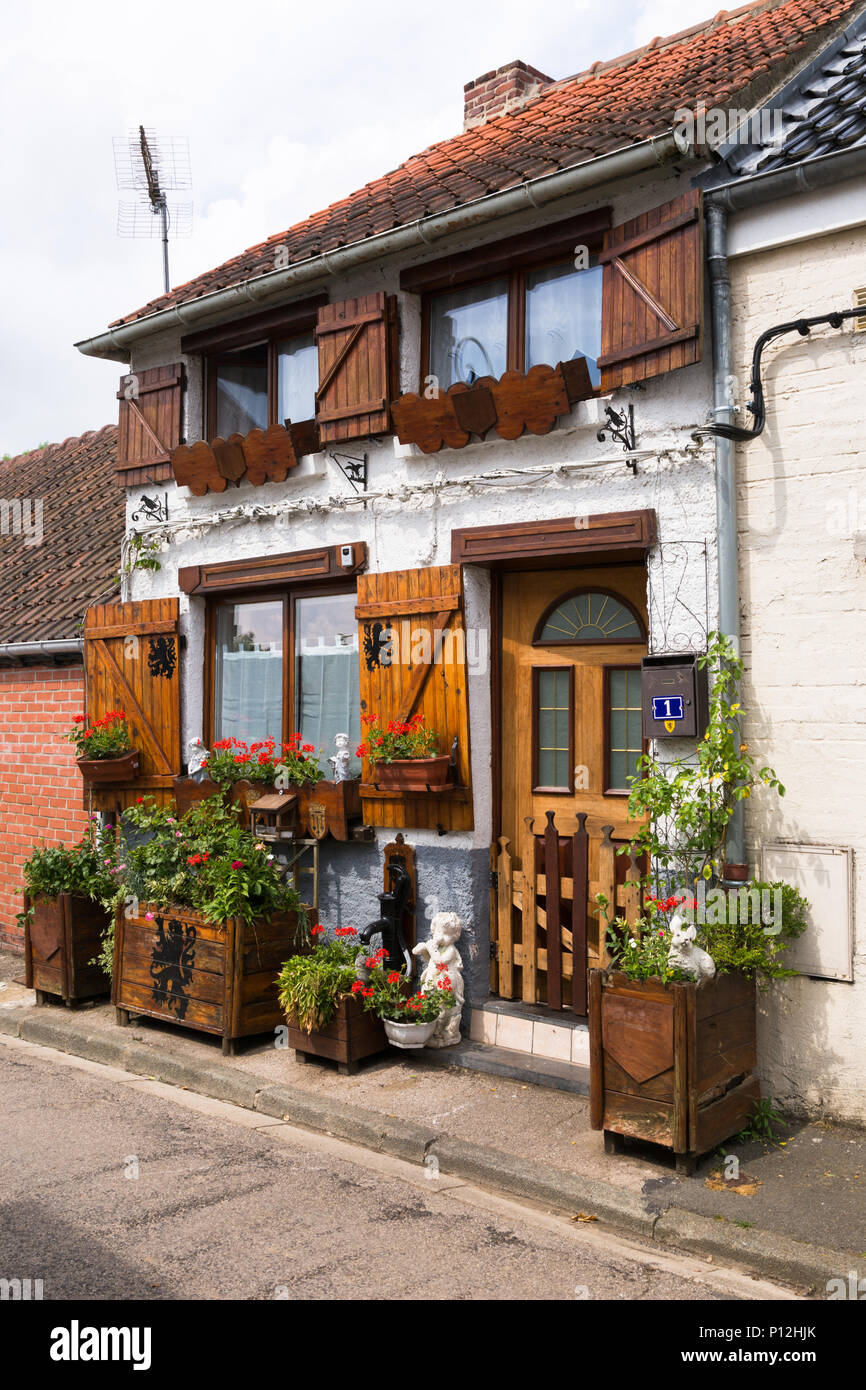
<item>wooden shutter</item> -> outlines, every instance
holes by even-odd
[[[602,345],[599,359],[602,393],[700,361],[702,352],[704,276],[702,194],[697,189],[608,231],[599,261],[603,266]]]
[[[394,298],[380,292],[322,307],[318,311],[316,334],[318,346],[319,384],[316,399],[316,417],[322,444],[380,434],[391,430],[389,401],[398,393],[393,389],[392,370],[395,363],[396,303]]]
[[[362,811],[366,823],[393,827],[438,828],[452,830],[473,828],[469,736],[467,665],[464,628],[462,570],[456,565],[358,576],[356,616],[359,624],[361,714],[379,714],[385,723],[391,720],[404,722],[420,710],[426,726],[437,731],[439,753],[450,753],[455,736],[458,740],[455,786],[442,793],[381,791],[375,788],[375,767],[365,760],[362,775]],[[393,658],[388,666],[379,663],[380,644],[391,632]],[[423,655],[427,644],[431,661],[412,660],[413,655]]]
[[[84,651],[87,714],[95,719],[114,709],[124,709],[134,745],[140,750],[140,777],[123,788],[93,789],[94,804],[102,809],[118,809],[133,803],[138,795],[153,794],[163,803],[171,798],[172,780],[181,769],[179,600],[175,598],[92,606],[87,612],[84,631]]]
[[[181,362],[122,376],[117,396],[120,401],[117,470],[126,485],[164,481],[173,477],[169,453],[181,442],[183,367]]]

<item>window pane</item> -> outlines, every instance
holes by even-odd
[[[572,714],[570,699],[570,682],[568,668],[560,670],[539,670],[537,674],[537,743],[536,756],[537,786],[568,789],[570,783],[570,730]]]
[[[218,606],[216,623],[215,696],[214,722],[215,740],[235,737],[247,742],[271,737],[280,742],[282,735],[282,648],[283,606],[280,600],[255,603],[226,604]]]
[[[526,277],[526,369],[542,363],[554,366],[558,363],[582,356],[586,358],[591,380],[594,386],[600,385],[600,372],[596,364],[601,348],[601,315],[602,269],[597,266],[578,272],[568,263],[528,273]]]
[[[352,591],[346,594],[300,598],[296,601],[295,612],[295,727],[304,741],[324,750],[325,758],[335,753],[334,738],[337,733],[348,733],[352,757],[350,770],[354,776],[360,771],[360,762],[353,754],[360,740],[360,705],[357,624],[355,617],[356,593]],[[323,762],[323,771],[329,779],[332,774],[331,768]]]
[[[255,427],[266,428],[268,421],[267,377],[268,350],[266,343],[250,348],[242,349],[220,358],[214,367],[216,374],[216,420],[214,434],[226,438],[234,432],[246,434]]]
[[[622,668],[609,671],[609,747],[610,787],[619,790],[629,790],[631,785],[628,779],[637,775],[636,762],[643,752],[641,710],[641,687],[640,670],[631,668]]]
[[[442,392],[459,380],[470,383],[483,376],[500,377],[507,368],[507,281],[502,279],[432,297],[430,309],[430,373],[436,377]]]
[[[613,639],[631,639],[641,642],[643,634],[632,613],[617,598],[601,593],[583,593],[567,599],[550,614],[538,639],[543,642],[601,642]]]
[[[313,419],[316,413],[315,396],[318,384],[318,352],[314,336],[310,333],[278,344],[278,400],[277,419],[282,424],[288,419],[295,423]]]

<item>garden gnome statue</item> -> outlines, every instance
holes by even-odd
[[[430,939],[414,946],[412,954],[428,957],[421,976],[420,989],[426,993],[435,990],[441,977],[447,974],[455,997],[455,1006],[442,1012],[437,1019],[435,1032],[427,1044],[428,1047],[445,1047],[460,1043],[460,1023],[465,994],[462,973],[463,963],[455,944],[462,931],[462,925],[456,913],[438,912],[432,918]]]
[[[188,751],[187,758],[188,775],[201,782],[207,774],[205,766],[208,758],[208,751],[200,737],[189,739],[187,746]]]
[[[349,736],[345,733],[337,733],[334,740],[337,751],[335,755],[327,759],[333,770],[333,781],[338,782],[350,780],[351,776],[350,769],[351,756],[349,746]]]
[[[696,928],[693,924],[686,927],[684,918],[676,913],[670,920],[671,944],[668,954],[668,964],[680,970],[686,975],[699,982],[704,979],[712,979],[716,973],[716,967],[712,958],[707,952],[693,944],[696,934]]]

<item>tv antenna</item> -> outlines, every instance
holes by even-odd
[[[170,289],[168,248],[169,232],[174,236],[190,236],[192,229],[192,202],[169,201],[167,194],[191,189],[192,185],[187,137],[158,137],[153,130],[141,125],[125,137],[115,137],[113,142],[117,185],[119,190],[134,190],[138,195],[137,202],[118,202],[117,235],[132,237],[161,237],[163,245],[164,288],[167,293]]]

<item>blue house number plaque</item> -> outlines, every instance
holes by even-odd
[[[667,697],[652,697],[652,716],[654,721],[681,720],[685,718],[684,703],[684,696],[671,696]]]

